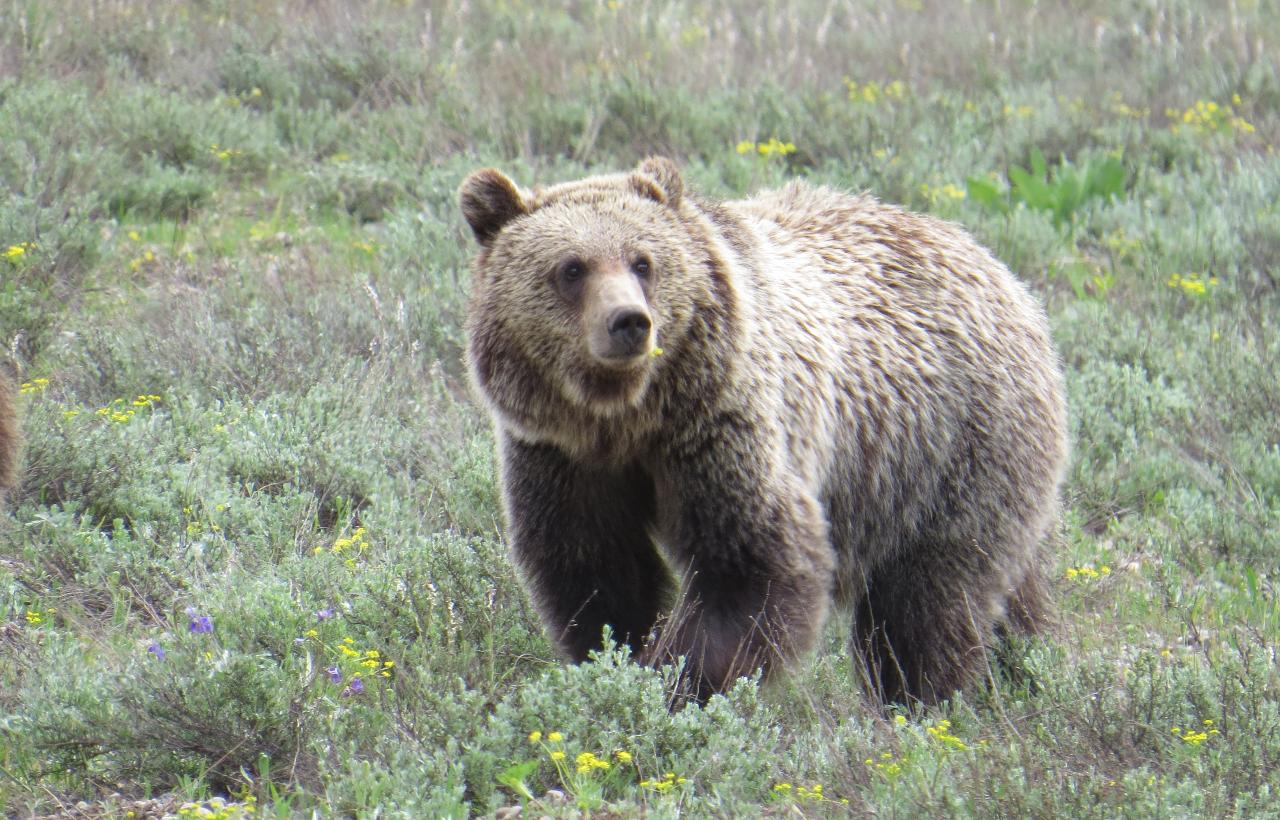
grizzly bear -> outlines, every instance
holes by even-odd
[[[467,309],[467,358],[472,380],[495,422],[510,554],[552,639],[569,659],[580,660],[601,644],[604,626],[647,664],[683,661],[683,692],[701,700],[758,670],[767,676],[814,646],[834,601],[853,617],[852,648],[868,690],[886,700],[934,702],[949,696],[985,668],[986,649],[1006,626],[1033,632],[1046,616],[1040,544],[1054,523],[1067,449],[1063,376],[1042,309],[1023,284],[958,226],[800,181],[744,201],[712,203],[690,195],[672,161],[651,157],[634,171],[525,191],[493,168],[475,172],[460,186],[460,207],[479,244]]]

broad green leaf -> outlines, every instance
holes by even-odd
[[[1038,178],[1042,180],[1047,180],[1047,164],[1042,152],[1036,147],[1032,147],[1030,155],[1031,172]]]
[[[1091,163],[1088,167],[1088,188],[1091,195],[1106,199],[1122,195],[1124,190],[1127,176],[1123,165],[1120,161],[1113,158],[1108,158],[1099,162]]]
[[[1001,213],[1008,213],[1008,201],[1004,193],[997,185],[987,178],[971,176],[966,181],[967,194],[970,199],[986,209]]]
[[[496,779],[500,785],[506,786],[519,796],[532,801],[535,797],[525,780],[539,768],[539,761],[532,760],[523,763],[514,765],[497,775]]]
[[[1053,206],[1053,199],[1050,194],[1046,183],[1040,179],[1033,176],[1025,170],[1017,166],[1011,166],[1009,172],[1013,197],[1022,201],[1030,208],[1041,210],[1051,210]]]

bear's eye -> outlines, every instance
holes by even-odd
[[[575,260],[570,260],[562,265],[560,271],[560,277],[563,282],[569,284],[575,283],[583,278],[587,272],[582,262]]]
[[[648,258],[641,257],[632,263],[632,269],[635,274],[641,278],[645,278],[649,276],[651,272],[651,264]]]

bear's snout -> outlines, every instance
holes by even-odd
[[[621,266],[600,271],[588,281],[583,302],[584,327],[591,356],[599,362],[614,367],[628,367],[649,351],[655,324],[643,288],[629,270]]]
[[[622,355],[630,356],[645,352],[652,324],[651,320],[647,312],[633,308],[618,308],[609,315],[607,326],[609,336],[613,343],[620,348]]]

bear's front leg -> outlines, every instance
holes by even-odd
[[[716,425],[719,431],[671,453],[656,475],[660,533],[683,577],[675,608],[641,659],[655,665],[686,658],[681,694],[703,701],[712,693],[725,691],[738,677],[763,669],[766,677],[779,662],[789,662],[814,646],[826,618],[833,587],[834,560],[828,539],[826,522],[817,500],[804,490],[776,446],[738,433],[752,426],[741,422]]]
[[[589,468],[571,460],[555,446],[522,442],[501,432],[499,446],[510,552],[551,639],[571,661],[584,661],[589,651],[600,647],[603,626],[610,626],[615,640],[629,644],[638,653],[658,617],[670,603],[673,580],[652,539],[654,492],[651,478],[637,467],[615,470]]]

